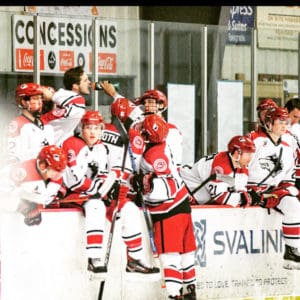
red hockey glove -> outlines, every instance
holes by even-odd
[[[280,198],[275,194],[263,194],[262,197],[261,202],[258,204],[262,207],[267,208],[272,208],[276,207],[279,203],[280,202]]]
[[[118,210],[119,212],[128,200],[127,198],[127,194],[129,190],[129,187],[127,185],[123,184],[121,184],[119,188],[118,201]]]
[[[143,194],[145,194],[150,193],[153,189],[153,180],[156,175],[153,173],[149,173],[143,176]]]

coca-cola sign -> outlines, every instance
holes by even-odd
[[[116,73],[116,56],[118,43],[117,32],[117,23],[112,21],[102,21],[98,23],[98,33],[96,41],[96,52],[98,58],[96,62],[93,59],[92,52],[94,43],[92,33],[92,21],[90,18],[77,20],[73,18],[44,17],[40,16],[39,27],[40,70],[49,73],[62,73],[76,65],[80,65],[84,67],[89,66],[88,72],[92,72],[92,65],[97,63],[99,72],[110,73]],[[25,71],[32,72],[34,68],[34,40],[34,23],[33,16],[27,15],[13,15],[13,26],[12,30],[13,34],[14,71]]]

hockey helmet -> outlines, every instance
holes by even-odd
[[[155,114],[153,114],[146,116],[146,117],[143,124],[144,129],[144,133],[145,133],[150,143],[160,143],[165,141],[168,133],[168,126],[165,120],[161,117]]]
[[[231,154],[232,153],[236,150],[238,150],[242,153],[243,152],[247,152],[254,153],[256,150],[255,144],[254,143],[249,137],[241,135],[237,135],[237,136],[232,137],[228,144],[228,150]]]
[[[37,158],[41,161],[45,161],[49,167],[59,172],[61,172],[66,168],[67,164],[67,157],[63,149],[55,145],[49,145],[42,148]]]
[[[151,98],[149,99],[155,99],[158,103],[162,103],[164,108],[165,109],[166,109],[168,105],[168,101],[166,95],[162,92],[158,90],[152,89],[154,90],[149,90],[145,91],[143,95],[139,98],[140,103],[143,104],[145,99]]]
[[[258,104],[256,108],[258,114],[259,113],[262,111],[267,110],[271,108],[277,108],[278,106],[274,100],[270,98],[266,98],[266,99],[261,100],[259,104]]]
[[[136,105],[132,102],[126,98],[117,98],[111,105],[111,114],[114,116],[118,117],[121,121],[121,122],[125,122],[132,111],[135,109]]]
[[[43,95],[43,91],[42,87],[38,84],[34,83],[22,83],[24,84],[19,84],[16,89],[16,99],[17,105],[22,106],[21,100],[29,100],[31,96],[39,95]]]
[[[82,116],[81,120],[81,124],[84,125],[94,125],[103,124],[104,122],[103,118],[99,111],[97,111],[87,110],[83,116]]]
[[[290,120],[289,119],[289,117],[288,113],[285,108],[279,107],[275,107],[277,108],[272,108],[268,109],[265,115],[265,124],[269,124],[269,123],[273,124],[275,120],[286,121]]]

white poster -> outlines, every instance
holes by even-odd
[[[193,163],[195,157],[194,153],[195,127],[195,85],[173,84],[167,84],[168,96],[168,122],[173,123],[182,132],[183,138],[183,164],[189,163]]]
[[[243,81],[224,81],[220,80],[217,84],[217,91],[218,129],[218,151],[223,151],[227,150],[227,145],[230,139],[234,136],[243,134]]]
[[[257,6],[257,25],[258,43],[258,47],[263,48],[283,49],[296,50],[298,49],[298,35],[300,31],[300,6]]]

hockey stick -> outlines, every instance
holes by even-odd
[[[115,224],[117,217],[118,199],[116,199],[115,206],[113,213],[113,215],[108,238],[105,256],[104,263],[104,270],[108,271],[107,270],[108,265],[110,256],[112,243]],[[124,147],[123,153],[123,157],[121,171],[121,175],[122,177],[125,168],[125,164],[129,145],[129,138],[126,134],[126,136],[122,136],[120,132],[120,136],[122,140]],[[98,300],[102,300],[103,290],[104,292],[105,279],[103,279],[100,284],[100,286],[98,296]],[[113,121],[113,123],[116,127],[118,129],[117,125],[120,126],[117,124],[122,124],[118,117],[114,117],[116,118]]]
[[[278,158],[274,166],[274,167],[264,179],[260,181],[257,185],[258,186],[262,185],[273,173],[277,171],[279,166],[280,166],[283,149],[283,147],[281,147],[280,150]]]
[[[154,258],[158,257],[157,249],[155,245],[154,239],[153,226],[152,222],[151,215],[149,215],[149,212],[145,204],[141,190],[140,186],[138,186],[137,192],[137,196],[140,201],[142,208],[142,209],[146,223],[147,228],[149,236],[150,243],[153,254]],[[134,176],[137,175],[137,168],[135,163],[134,158],[131,147],[130,143],[129,146],[128,150],[130,155],[131,163],[133,170]]]
[[[226,183],[231,186],[234,186],[235,181],[234,178],[228,175],[221,174],[215,173],[214,173],[207,178],[196,188],[192,191],[191,192],[192,196],[193,195],[199,190],[205,186],[209,181],[214,180],[220,180]]]
[[[148,232],[150,241],[150,243],[153,254],[154,257],[158,257],[157,249],[154,242],[154,238],[152,220],[148,210],[143,199],[143,196],[141,192],[141,188],[139,187],[138,186],[137,195],[138,196],[141,203],[142,209],[145,219]],[[129,139],[129,137],[127,131],[124,126],[122,122],[118,121],[120,122],[115,122],[115,126],[116,126],[120,134],[123,139]],[[128,150],[134,175],[138,174],[137,173],[137,168],[130,143],[130,141],[129,140],[128,146]]]

